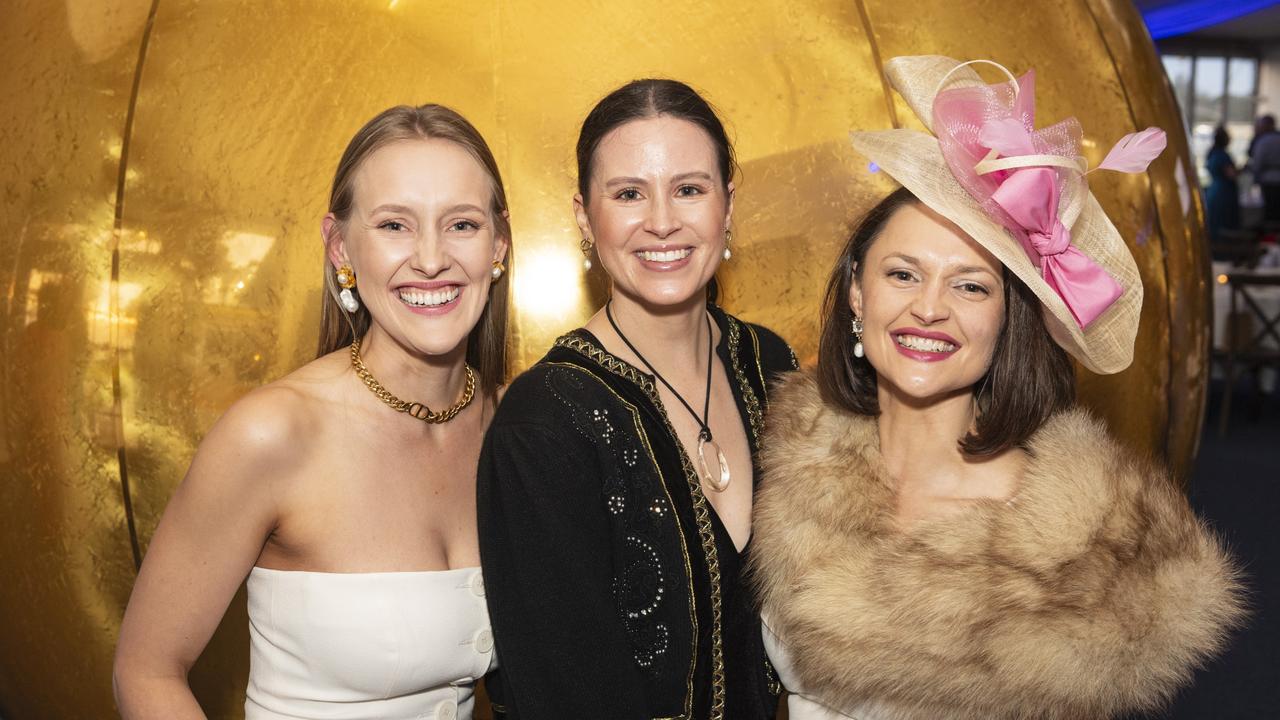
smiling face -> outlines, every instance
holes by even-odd
[[[491,211],[493,192],[491,181],[480,163],[462,147],[444,139],[397,141],[376,150],[363,161],[355,174],[352,208],[345,223],[326,215],[323,228],[330,259],[337,266],[350,263],[356,274],[359,299],[372,315],[374,332],[385,332],[410,352],[421,355],[444,355],[463,348],[487,301],[492,264],[505,256],[508,241],[497,233]]]
[[[952,223],[920,203],[910,203],[897,209],[870,247],[850,292],[850,309],[864,321],[862,339],[867,359],[877,373],[879,390],[919,400],[940,399],[972,391],[973,386],[988,370],[1005,317],[1005,295],[1002,266],[993,256]]]
[[[665,116],[630,121],[609,132],[596,147],[589,187],[589,197],[575,196],[575,209],[582,234],[595,243],[600,262],[613,281],[614,292],[652,308],[686,303],[702,294],[719,265],[725,248],[725,233],[732,211],[733,186],[721,176],[712,139],[702,128],[686,120]]]

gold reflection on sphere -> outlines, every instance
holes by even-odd
[[[805,360],[815,353],[819,302],[827,272],[855,217],[892,187],[848,147],[848,130],[916,123],[881,80],[881,61],[903,53],[995,58],[1017,72],[1036,68],[1041,124],[1076,115],[1085,127],[1091,165],[1122,135],[1152,124],[1167,129],[1171,147],[1144,176],[1091,175],[1093,190],[1133,249],[1147,288],[1134,365],[1116,377],[1083,376],[1082,394],[1124,441],[1186,469],[1194,452],[1206,379],[1208,282],[1199,201],[1182,127],[1155,51],[1129,0],[1078,0],[1049,4],[1010,0],[781,0],[745,4],[721,0],[672,6],[661,17],[631,4],[386,0],[314,0],[274,3],[178,0],[10,0],[0,27],[0,129],[0,224],[3,364],[0,514],[0,712],[11,718],[110,717],[110,658],[138,559],[204,431],[236,397],[306,361],[315,347],[322,262],[319,224],[337,158],[354,130],[379,110],[398,103],[444,102],[473,120],[492,145],[507,182],[514,230],[514,357],[521,368],[537,359],[556,335],[583,322],[606,291],[598,269],[584,274],[571,209],[576,128],[595,100],[624,81],[652,75],[683,79],[703,91],[725,116],[740,158],[732,259],[721,271],[723,305],[784,335]],[[211,717],[239,717],[247,664],[247,631],[241,595],[191,677]]]

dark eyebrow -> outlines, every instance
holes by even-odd
[[[984,273],[994,276],[998,274],[987,268],[978,266],[961,266],[954,269],[952,274],[967,274]]]
[[[647,185],[646,181],[640,178],[634,177],[616,177],[606,182],[604,187],[611,187],[619,185]]]
[[[982,273],[990,275],[999,279],[1000,275],[985,267],[965,265],[947,269],[947,273],[953,275]],[[919,267],[920,263],[919,259],[902,253],[894,253],[886,256],[886,260],[895,258],[906,263]]]
[[[703,171],[691,171],[676,175],[671,179],[675,184],[689,179],[699,179],[709,182],[713,179],[710,174]]]

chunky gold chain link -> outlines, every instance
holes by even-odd
[[[475,382],[475,373],[469,365],[465,365],[466,381],[462,397],[456,404],[440,412],[433,411],[421,403],[403,401],[384,388],[372,375],[364,364],[360,355],[360,339],[354,339],[351,345],[351,364],[358,378],[382,401],[397,411],[405,413],[430,424],[439,424],[449,421],[470,404],[474,396]]]

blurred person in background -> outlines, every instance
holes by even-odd
[[[1280,222],[1280,133],[1276,132],[1275,116],[1265,115],[1258,119],[1254,137],[1250,144],[1249,166],[1253,173],[1255,181],[1261,188],[1264,204],[1264,222]]]
[[[1215,130],[1213,144],[1207,156],[1205,167],[1212,179],[1206,191],[1206,221],[1210,242],[1222,242],[1221,231],[1226,230],[1235,230],[1240,228],[1240,203],[1237,179],[1239,171],[1227,150],[1230,138],[1224,126],[1219,125]]]

